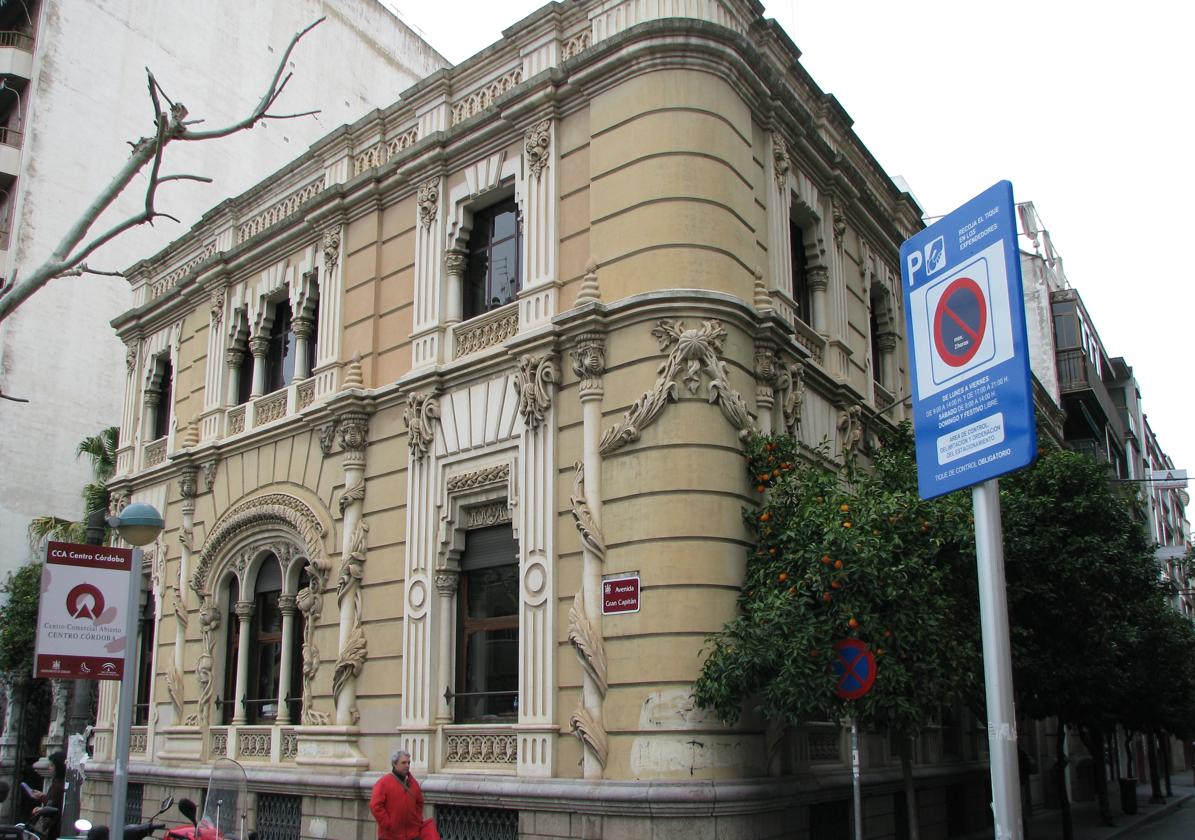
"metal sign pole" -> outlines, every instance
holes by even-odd
[[[123,836],[127,795],[128,766],[136,676],[133,672],[136,666],[136,652],[138,648],[139,611],[141,590],[142,549],[135,547],[132,552],[132,560],[129,572],[128,607],[126,614],[126,629],[125,666],[119,688],[118,705],[115,736],[115,751],[109,826],[110,836],[115,837]]]
[[[861,775],[859,737],[857,720],[852,716],[851,721],[851,751],[852,773],[854,840],[863,840],[861,792]]]
[[[1016,728],[1003,551],[998,479],[990,479],[972,488],[987,710],[991,780],[996,840],[1022,840],[1022,827]]]

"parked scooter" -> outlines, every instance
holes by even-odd
[[[168,828],[165,823],[156,822],[157,818],[175,804],[173,796],[168,796],[161,801],[159,810],[146,823],[125,825],[123,832],[123,840],[144,840],[149,837],[156,831]],[[95,825],[86,819],[80,819],[75,822],[74,827],[78,835],[89,840],[110,840],[109,827],[102,825]]]
[[[243,766],[231,759],[221,758],[215,762],[211,772],[202,816],[198,816],[198,809],[195,803],[189,799],[180,799],[179,809],[192,825],[172,829],[164,836],[166,840],[256,840],[257,834],[246,827],[248,806],[247,779]]]

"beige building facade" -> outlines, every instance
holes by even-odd
[[[246,766],[258,820],[281,820],[304,837],[373,837],[367,792],[396,746],[407,749],[446,838],[473,827],[495,837],[832,837],[850,793],[849,759],[841,730],[817,724],[781,732],[752,717],[731,729],[692,703],[705,638],[733,616],[750,539],[741,512],[753,503],[740,443],[752,431],[790,430],[811,446],[866,450],[877,425],[900,420],[906,395],[898,243],[920,227],[919,211],[869,156],[840,107],[799,67],[795,46],[748,0],[610,0],[549,5],[509,29],[501,43],[412,87],[388,110],[331,134],[259,186],[208,213],[188,235],[129,273],[137,306],[113,322],[127,349],[127,385],[116,488],[120,503],[147,501],[165,512],[166,531],[146,555],[146,634],[130,775],[141,796],[198,791],[214,758],[232,757]],[[927,732],[918,750],[925,838],[964,831],[968,803],[984,807],[978,733],[947,726]],[[893,836],[900,769],[884,734],[865,738],[866,836]],[[105,809],[116,693],[104,691],[86,792],[93,810]],[[604,615],[605,581],[633,576],[640,584],[637,611]]]

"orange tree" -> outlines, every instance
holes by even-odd
[[[760,436],[747,441],[749,478],[761,498],[761,506],[744,511],[745,520],[759,541],[749,550],[737,617],[709,639],[708,656],[694,690],[695,700],[727,722],[736,722],[747,705],[767,719],[785,723],[853,717],[864,727],[910,736],[957,700],[974,698],[983,671],[978,631],[973,532],[969,496],[958,493],[926,502],[918,497],[912,438],[906,425],[889,436],[875,453],[869,469],[851,459],[840,470],[823,450],[809,454],[791,436]],[[841,700],[835,695],[834,642],[846,638],[864,640],[876,656],[876,678],[872,691],[858,700]]]

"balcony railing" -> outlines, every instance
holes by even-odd
[[[22,141],[22,133],[18,130],[8,126],[0,126],[0,144],[20,149]]]
[[[0,48],[8,47],[21,49],[29,52],[33,51],[34,41],[32,37],[24,33],[13,31],[0,31]]]

